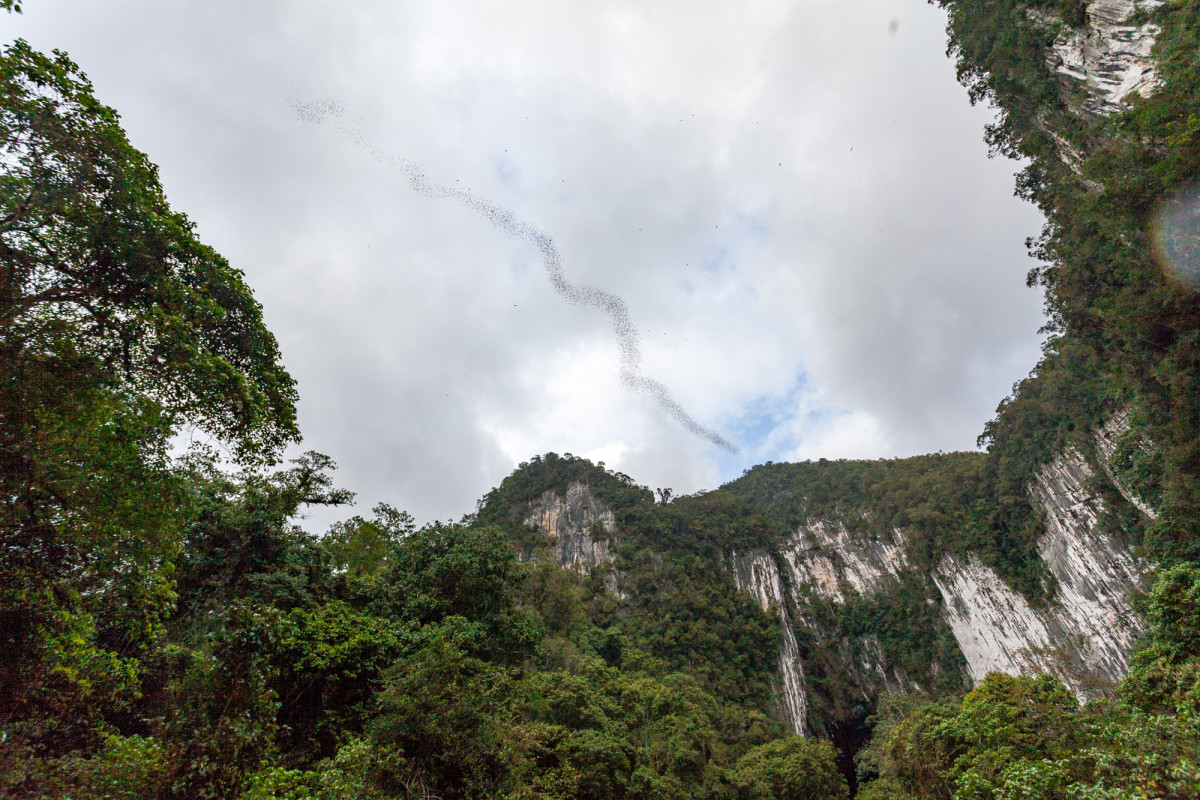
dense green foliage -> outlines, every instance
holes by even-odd
[[[296,440],[293,382],[280,365],[274,339],[262,324],[260,309],[237,272],[193,236],[190,222],[167,207],[152,164],[128,144],[113,111],[94,101],[88,81],[63,54],[45,57],[18,40],[0,55],[0,136],[4,168],[0,186],[0,640],[0,719],[19,722],[23,741],[97,747],[105,730],[96,722],[130,714],[148,658],[162,634],[176,596],[175,568],[194,493],[183,469],[171,468],[168,439],[185,424],[196,425],[223,439],[247,464],[271,459],[285,443]]]
[[[519,562],[520,512],[537,495],[583,477],[629,521],[655,507],[647,490],[576,459],[540,458],[494,493],[471,524],[416,527],[409,516],[384,504],[314,537],[291,522],[305,505],[350,502],[330,481],[331,461],[311,452],[283,468],[271,468],[283,444],[296,440],[292,385],[241,275],[193,237],[188,220],[167,208],[153,165],[127,142],[113,111],[97,103],[83,74],[62,54],[48,59],[18,41],[0,56],[4,166],[0,189],[0,346],[0,441],[3,541],[0,556],[0,795],[18,797],[147,797],[735,798],[753,780],[845,790],[829,747],[792,746],[785,752],[755,750],[783,733],[769,709],[768,673],[778,644],[776,620],[735,590],[723,566],[720,527],[759,537],[765,524],[719,502],[702,525],[686,515],[657,515],[643,542],[672,531],[664,560],[631,546],[620,564],[639,584],[636,603],[623,605],[601,589],[603,574],[586,579],[550,565]],[[173,457],[167,444],[183,426],[198,426],[220,441],[232,466],[204,447]]]
[[[585,460],[551,453],[523,465],[486,496],[473,525],[494,524],[507,531],[513,540],[544,549],[546,536],[523,523],[531,502],[547,491],[565,496],[570,483],[584,483],[613,510],[620,535],[613,549],[616,560],[611,569],[620,574],[624,599],[607,592],[601,571],[595,571],[587,584],[589,620],[598,627],[624,636],[628,644],[663,661],[670,669],[689,672],[707,690],[734,704],[765,710],[770,704],[769,678],[779,649],[776,618],[760,609],[752,598],[737,592],[725,562],[730,547],[768,545],[783,531],[746,503],[718,492],[679,498],[669,503],[655,503],[650,492],[620,473],[611,473]],[[735,728],[761,724],[756,715],[744,718],[739,712],[726,721]],[[543,551],[533,556],[548,559]]]
[[[881,705],[872,743],[859,755],[860,773],[869,780],[859,797],[901,800],[981,800],[1095,798],[1130,800],[1137,798],[1192,798],[1200,796],[1200,651],[1197,647],[1196,615],[1200,613],[1200,571],[1192,567],[1177,567],[1162,573],[1151,595],[1149,619],[1154,633],[1135,656],[1118,701],[1094,701],[1082,707],[1064,686],[1049,675],[1032,678],[992,674],[964,698],[935,700],[896,696]]]
[[[842,777],[833,769],[833,747],[829,742],[789,737],[762,745],[748,752],[738,762],[732,776],[740,797],[746,800],[839,800],[848,796]]]
[[[1162,86],[1109,119],[1081,113],[1083,97],[1048,68],[1049,47],[1089,18],[1082,0],[937,0],[949,13],[950,49],[972,102],[993,102],[1000,114],[985,136],[996,152],[1029,159],[1016,188],[1047,214],[1029,281],[1045,290],[1052,334],[1039,367],[1006,399],[980,439],[988,450],[883,461],[764,464],[717,491],[674,498],[573,456],[544,455],[522,465],[459,524],[422,526],[385,504],[314,537],[292,523],[306,505],[350,502],[331,482],[332,462],[313,452],[279,467],[281,448],[297,440],[294,387],[242,275],[195,238],[189,220],[167,207],[153,164],[127,142],[115,112],[97,102],[85,77],[65,55],[43,56],[18,40],[0,54],[0,796],[18,797],[243,798],[839,798],[850,794],[833,744],[785,735],[770,693],[781,636],[777,618],[734,585],[731,554],[772,553],[807,520],[834,520],[865,541],[903,530],[909,565],[884,593],[832,603],[796,586],[808,625],[796,633],[808,683],[810,728],[855,748],[868,713],[875,733],[857,761],[864,799],[1200,798],[1200,291],[1152,246],[1156,207],[1182,203],[1200,168],[1200,0],[1173,0],[1142,14],[1162,27],[1155,50]],[[1126,537],[1161,565],[1143,602],[1147,631],[1115,696],[1083,705],[1053,678],[991,675],[964,697],[962,660],[927,577],[947,554],[977,556],[1037,603],[1054,592],[1035,555],[1040,522],[1027,491],[1038,467],[1069,445],[1096,461],[1090,431],[1121,409],[1131,420],[1107,468],[1124,489],[1161,512],[1149,522],[1102,476],[1108,532]],[[613,563],[583,575],[553,566],[544,534],[524,523],[532,504],[581,482],[614,514]],[[922,691],[881,699],[848,679],[869,640]],[[189,425],[208,432],[230,455],[225,464],[206,448],[172,456],[171,437]]]
[[[1042,0],[937,0],[950,13],[950,49],[973,102],[990,101],[999,111],[999,121],[988,129],[988,140],[997,152],[1031,159],[1018,179],[1018,193],[1037,203],[1048,220],[1041,237],[1030,246],[1041,264],[1030,272],[1030,284],[1044,287],[1052,337],[1033,376],[1018,386],[981,438],[998,457],[1005,483],[1026,485],[1034,467],[1067,442],[1087,447],[1083,435],[1115,409],[1134,404],[1141,439],[1149,453],[1141,459],[1140,487],[1156,498],[1162,514],[1146,532],[1145,544],[1154,557],[1171,561],[1200,559],[1200,321],[1197,285],[1153,247],[1155,209],[1182,196],[1200,175],[1200,66],[1196,61],[1200,6],[1192,0],[1169,2],[1151,13],[1160,30],[1153,53],[1162,85],[1148,98],[1135,97],[1129,110],[1102,119],[1079,113],[1081,88],[1069,89],[1047,66],[1048,48],[1066,24],[1080,25],[1084,16],[1072,7]],[[1043,12],[1061,12],[1057,23]]]

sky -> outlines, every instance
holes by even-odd
[[[194,221],[199,236],[245,273],[300,390],[301,449],[323,452],[339,463],[336,482],[358,493],[358,514],[384,501],[423,520],[459,518],[521,462],[548,451],[588,457],[648,485],[686,493],[711,489],[763,461],[891,457],[974,448],[983,423],[1040,356],[1041,297],[1025,285],[1025,241],[1042,227],[1037,210],[1012,196],[1016,162],[989,158],[982,133],[993,112],[970,105],[945,52],[944,14],[922,0],[820,0],[520,2],[303,2],[26,0],[23,15],[0,15],[0,39],[65,50],[88,73],[99,99],[118,110],[131,142],[157,163],[168,201]],[[657,381],[695,422],[737,446],[736,454],[685,428],[655,398],[622,380],[622,342],[602,308],[573,304],[556,291],[535,243],[493,224],[464,198],[475,198],[554,243],[565,280],[623,300],[640,356],[636,374]],[[313,513],[304,524],[316,530],[350,511]],[[414,191],[409,178],[415,168],[440,191]],[[339,108],[319,121],[297,109]]]

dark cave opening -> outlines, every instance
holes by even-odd
[[[849,787],[851,798],[856,795],[858,787],[858,778],[855,757],[871,737],[872,727],[867,723],[871,711],[864,709],[862,711],[831,726],[828,730],[828,737],[838,750],[837,765],[839,770],[845,778]]]

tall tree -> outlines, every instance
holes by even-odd
[[[20,39],[0,52],[0,688],[0,722],[37,719],[69,726],[111,693],[129,692],[136,682],[136,655],[156,631],[172,600],[172,556],[177,548],[186,492],[168,457],[170,440],[183,424],[194,425],[227,444],[236,459],[247,465],[273,461],[287,443],[297,440],[294,381],[280,364],[278,348],[242,275],[196,236],[191,222],[168,206],[154,165],[128,142],[115,111],[97,101],[87,77],[64,54],[42,55]]]

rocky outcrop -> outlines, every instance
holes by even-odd
[[[815,596],[842,603],[848,591],[853,591],[865,596],[878,592],[898,577],[906,562],[903,546],[904,540],[901,531],[893,531],[893,539],[875,538],[851,533],[841,521],[813,520],[804,525],[788,539],[782,554],[788,567],[791,586],[799,593],[812,592]]]
[[[545,492],[538,500],[531,504],[530,511],[524,522],[541,530],[551,545],[554,563],[585,574],[597,566],[609,564],[614,560],[611,547],[616,533],[615,518],[611,511],[596,499],[586,485],[577,482],[569,485],[565,497],[553,490]]]
[[[1045,523],[1035,545],[1049,575],[1050,598],[1038,606],[1008,586],[998,573],[975,556],[944,555],[929,578],[929,593],[941,596],[941,614],[965,658],[967,675],[976,683],[990,672],[1031,675],[1046,672],[1059,676],[1082,700],[1102,695],[1124,676],[1132,646],[1144,629],[1131,604],[1146,568],[1104,525],[1104,504],[1095,487],[1095,469],[1078,449],[1068,449],[1041,469],[1029,492]],[[883,691],[919,691],[923,687],[886,659],[878,637],[870,634],[847,639],[819,630],[819,603],[845,604],[852,595],[888,597],[911,567],[906,537],[900,529],[883,536],[853,529],[838,519],[807,520],[784,543],[779,553],[732,554],[730,562],[736,586],[752,594],[764,609],[774,609],[784,627],[775,687],[782,715],[800,733],[810,701],[805,696],[804,666],[796,652],[796,641],[801,628],[815,635],[841,682],[869,701]],[[1102,461],[1128,426],[1128,415],[1118,415],[1096,433],[1096,450]]]
[[[1048,55],[1048,67],[1060,76],[1068,90],[1080,87],[1084,90],[1080,102],[1068,101],[1074,112],[1094,118],[1111,114],[1132,94],[1148,96],[1159,86],[1154,64],[1150,55],[1160,27],[1151,23],[1137,25],[1127,24],[1135,11],[1152,9],[1162,5],[1161,0],[1092,0],[1086,5],[1085,22],[1079,29],[1066,27],[1054,42]]]
[[[1157,511],[1118,476],[1113,464],[1121,439],[1129,434],[1133,409],[1126,408],[1113,416],[1095,435],[1096,448],[1100,463],[1106,474],[1124,498],[1151,519],[1158,519]],[[1139,449],[1153,447],[1153,443],[1139,436],[1136,444]]]
[[[1051,660],[1051,634],[1045,623],[1022,596],[1015,592],[991,569],[972,556],[965,560],[948,554],[943,559],[933,578],[944,599],[944,615],[966,659],[969,675],[977,684],[988,673],[1030,674],[1053,670]]]
[[[773,557],[766,553],[758,552],[743,556],[733,553],[730,558],[734,580],[739,589],[749,592],[766,612],[774,610],[780,620],[782,631],[777,669],[771,681],[780,717],[799,735],[806,735],[807,711],[807,697],[803,669],[782,575]]]
[[[1045,528],[1037,541],[1037,551],[1053,580],[1053,595],[1047,606],[1034,608],[975,557],[944,556],[933,578],[944,600],[944,614],[965,657],[971,677],[978,682],[989,670],[1023,675],[1046,671],[1058,675],[1081,697],[1094,696],[1125,675],[1129,653],[1143,626],[1130,605],[1147,566],[1134,559],[1126,547],[1101,527],[1104,502],[1089,488],[1095,471],[1083,453],[1070,448],[1042,468],[1029,492],[1044,514]],[[1134,94],[1147,98],[1159,85],[1151,53],[1160,28],[1135,16],[1162,6],[1162,0],[1087,0],[1082,26],[1069,27],[1042,11],[1031,12],[1035,19],[1062,28],[1048,52],[1047,66],[1060,77],[1070,110],[1092,120],[1114,113]],[[1152,519],[1155,510],[1120,480],[1111,464],[1120,440],[1129,430],[1130,410],[1116,414],[1093,435],[1098,464],[1123,497]],[[1058,144],[1061,159],[1079,173],[1082,154],[1043,120],[1042,127]]]
[[[1144,628],[1130,605],[1148,565],[1134,559],[1125,546],[1101,528],[1099,518],[1104,502],[1088,493],[1087,484],[1092,477],[1092,469],[1077,451],[1069,450],[1041,471],[1033,491],[1046,513],[1046,530],[1037,542],[1038,552],[1057,582],[1056,611],[1067,640],[1080,642],[1078,654],[1087,671],[1099,678],[1116,681],[1126,673],[1129,651]]]
[[[1045,514],[1045,529],[1037,541],[1037,551],[1054,579],[1055,591],[1048,605],[1035,609],[976,558],[944,557],[933,579],[944,599],[945,616],[967,661],[969,674],[977,682],[990,671],[1020,674],[1047,672],[1057,675],[1082,698],[1094,697],[1125,676],[1130,650],[1143,628],[1130,604],[1147,566],[1134,559],[1125,546],[1101,528],[1100,519],[1104,509],[1102,500],[1087,489],[1094,470],[1077,450],[1069,449],[1041,470],[1031,493]]]
[[[779,712],[782,719],[798,735],[805,736],[807,732],[807,694],[802,663],[793,627],[785,613],[781,613],[783,619],[778,671],[771,681],[772,690],[778,699]]]
[[[894,586],[907,562],[904,550],[905,541],[899,530],[884,538],[850,531],[840,520],[811,520],[789,537],[778,557],[764,552],[731,555],[730,562],[736,585],[753,596],[764,610],[773,609],[780,619],[782,632],[778,665],[773,683],[781,716],[798,734],[805,735],[808,703],[804,670],[797,643],[796,630],[814,628],[811,602],[815,600],[844,603],[851,592],[870,597]],[[887,663],[878,637],[868,635],[854,639],[828,641],[825,645],[835,651],[846,681],[863,699],[871,700],[883,690],[906,691],[920,688],[901,669]]]

